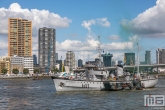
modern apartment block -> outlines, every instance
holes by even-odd
[[[56,53],[55,46],[55,40],[56,42],[55,37],[57,36],[55,36],[56,34],[55,29],[51,28],[43,27],[44,28],[40,28],[38,32],[39,37],[38,38],[38,61],[40,68],[40,72],[42,73],[46,73],[50,72],[51,69],[55,67],[56,60],[54,59],[56,59],[55,54]]]
[[[135,53],[124,53],[124,64],[127,65],[135,65]]]
[[[8,21],[8,56],[11,56],[16,55],[21,57],[28,56],[32,56],[32,22],[28,20],[19,18],[9,18]]]
[[[73,51],[67,51],[66,56],[66,67],[67,65],[69,67],[69,71],[72,71],[75,67],[75,55]]]
[[[156,58],[157,64],[165,64],[165,49],[158,48],[156,51]]]

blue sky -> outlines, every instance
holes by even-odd
[[[136,43],[139,42],[140,46],[140,50],[141,60],[144,60],[144,56],[145,50],[152,50],[152,56],[155,60],[155,52],[157,48],[165,48],[165,44],[163,44],[165,35],[165,23],[164,21],[165,17],[164,12],[165,14],[165,2],[162,0],[150,0],[146,1],[142,0],[81,0],[69,0],[71,1],[63,0],[51,0],[47,1],[43,0],[25,1],[21,0],[0,0],[0,14],[2,15],[0,18],[0,42],[2,45],[0,49],[2,51],[0,57],[6,55],[7,51],[7,26],[6,22],[9,17],[19,17],[28,19],[33,22],[33,54],[37,54],[38,45],[37,38],[38,28],[46,26],[47,27],[52,27],[56,29],[56,50],[59,54],[59,58],[62,55],[64,60],[65,54],[67,50],[71,50],[75,52],[77,61],[80,58],[86,60],[89,54],[91,60],[98,55],[96,53],[97,42],[97,36],[101,37],[101,45],[104,50],[114,55],[113,59],[118,60],[124,60],[123,56],[125,52],[136,52]]]

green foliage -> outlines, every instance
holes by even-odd
[[[29,69],[25,68],[23,70],[23,74],[28,74],[29,73]]]
[[[6,74],[8,70],[6,68],[2,68],[1,72],[4,74]]]
[[[12,71],[12,73],[17,74],[19,73],[19,70],[16,68],[15,67]]]
[[[39,73],[39,69],[37,68],[35,68],[34,71],[34,73]]]
[[[55,68],[51,70],[53,71],[52,72],[56,73],[60,71],[56,68]]]

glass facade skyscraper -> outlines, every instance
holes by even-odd
[[[33,58],[33,64],[36,65],[37,65],[37,57],[34,53]]]
[[[81,59],[79,59],[78,62],[78,67],[82,67],[83,65],[83,63]]]
[[[113,54],[107,53],[105,54],[100,55],[103,57],[103,62],[105,67],[113,66],[112,65],[112,60]]]
[[[145,64],[151,64],[151,51],[146,51],[145,56]]]
[[[124,64],[127,65],[135,65],[135,53],[124,53]]]

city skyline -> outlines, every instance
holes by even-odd
[[[145,56],[145,50],[151,50],[151,56],[156,58],[156,48],[164,48],[165,44],[159,45],[163,42],[165,43],[163,39],[165,36],[164,23],[165,15],[163,14],[165,9],[165,2],[162,0],[153,0],[147,1],[137,0],[119,1],[113,0],[97,1],[96,0],[94,4],[93,1],[81,1],[81,2],[74,0],[70,2],[66,5],[63,1],[48,1],[50,2],[38,1],[30,2],[18,0],[11,0],[7,1],[0,1],[0,13],[2,13],[0,19],[0,41],[1,45],[0,49],[1,53],[0,56],[4,56],[7,55],[7,43],[8,27],[7,23],[9,18],[19,18],[26,19],[32,21],[32,37],[33,44],[32,48],[33,52],[32,54],[36,54],[38,57],[38,29],[42,27],[54,28],[57,30],[56,37],[56,51],[64,60],[66,52],[70,50],[74,52],[76,56],[76,60],[83,59],[83,61],[87,61],[89,55],[90,60],[96,58],[97,54],[96,49],[98,41],[97,40],[97,36],[101,36],[101,48],[102,48],[109,53],[113,54],[113,59],[122,60],[124,59],[124,53],[133,52],[137,53],[136,44],[139,41],[140,49],[140,55]],[[37,4],[40,2],[40,5]]]

